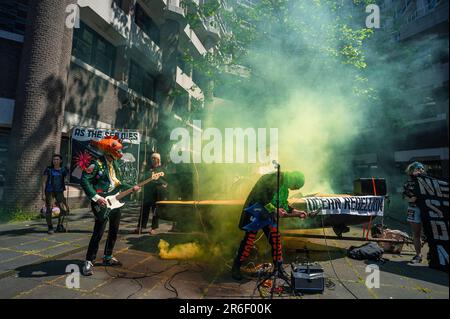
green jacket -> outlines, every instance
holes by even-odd
[[[98,194],[107,193],[111,183],[110,183],[108,166],[105,157],[102,156],[98,159],[93,161],[89,167],[82,174],[81,185],[87,196],[91,199]],[[122,182],[120,172],[117,161],[113,161],[113,166],[118,180],[121,181],[121,185],[117,188],[121,191],[134,187],[133,186]]]

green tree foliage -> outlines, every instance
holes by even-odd
[[[326,63],[331,67],[338,61],[358,69],[363,69],[367,67],[363,47],[364,41],[372,34],[373,30],[365,28],[363,16],[360,20],[359,27],[355,27],[354,20],[350,11],[351,7],[374,2],[367,0],[354,0],[355,4],[350,1],[318,0],[305,1],[287,0],[259,0],[254,7],[239,5],[234,1],[210,1],[200,6],[189,0],[184,0],[184,5],[189,8],[187,17],[190,25],[194,28],[205,20],[220,16],[226,30],[221,36],[214,50],[195,60],[190,53],[186,52],[185,58],[208,77],[215,77],[225,71],[237,65],[248,65],[248,55],[266,54],[268,52],[258,52],[258,49],[267,47],[267,43],[278,46],[274,49],[284,56],[291,57],[296,56],[300,59],[309,53],[318,54],[323,57],[322,62]]]

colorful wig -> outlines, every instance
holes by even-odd
[[[116,136],[110,137],[112,136],[108,136],[106,137],[105,137],[99,141],[91,140],[91,144],[96,147],[100,150],[106,155],[110,155],[111,156],[115,159],[119,159],[123,156],[122,152],[123,146],[122,141]]]

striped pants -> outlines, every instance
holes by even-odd
[[[271,246],[272,253],[272,257],[274,265],[278,262],[278,263],[282,263],[282,253],[280,233],[278,232],[277,228],[269,225],[262,229],[269,242]],[[251,249],[253,248],[257,233],[256,231],[246,231],[244,238],[241,242],[237,255],[234,262],[234,267],[240,268],[241,264],[247,259],[250,254]]]

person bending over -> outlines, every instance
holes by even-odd
[[[264,206],[265,210],[269,215],[270,223],[262,228],[262,229],[270,244],[272,249],[272,257],[274,265],[282,266],[282,251],[280,234],[277,228],[275,215],[277,203],[277,172],[261,176],[252,189],[244,205],[244,210],[241,215],[240,228],[246,231],[243,239],[241,242],[232,266],[232,277],[239,281],[243,279],[240,269],[242,264],[248,257],[253,246],[258,230],[246,230],[245,223],[247,226],[250,219],[249,215],[245,210],[257,204]],[[297,190],[304,186],[305,180],[303,173],[296,171],[291,172],[284,172],[280,173],[279,208],[278,213],[281,218],[291,216],[306,217],[305,212],[294,209],[288,205],[289,190]]]

